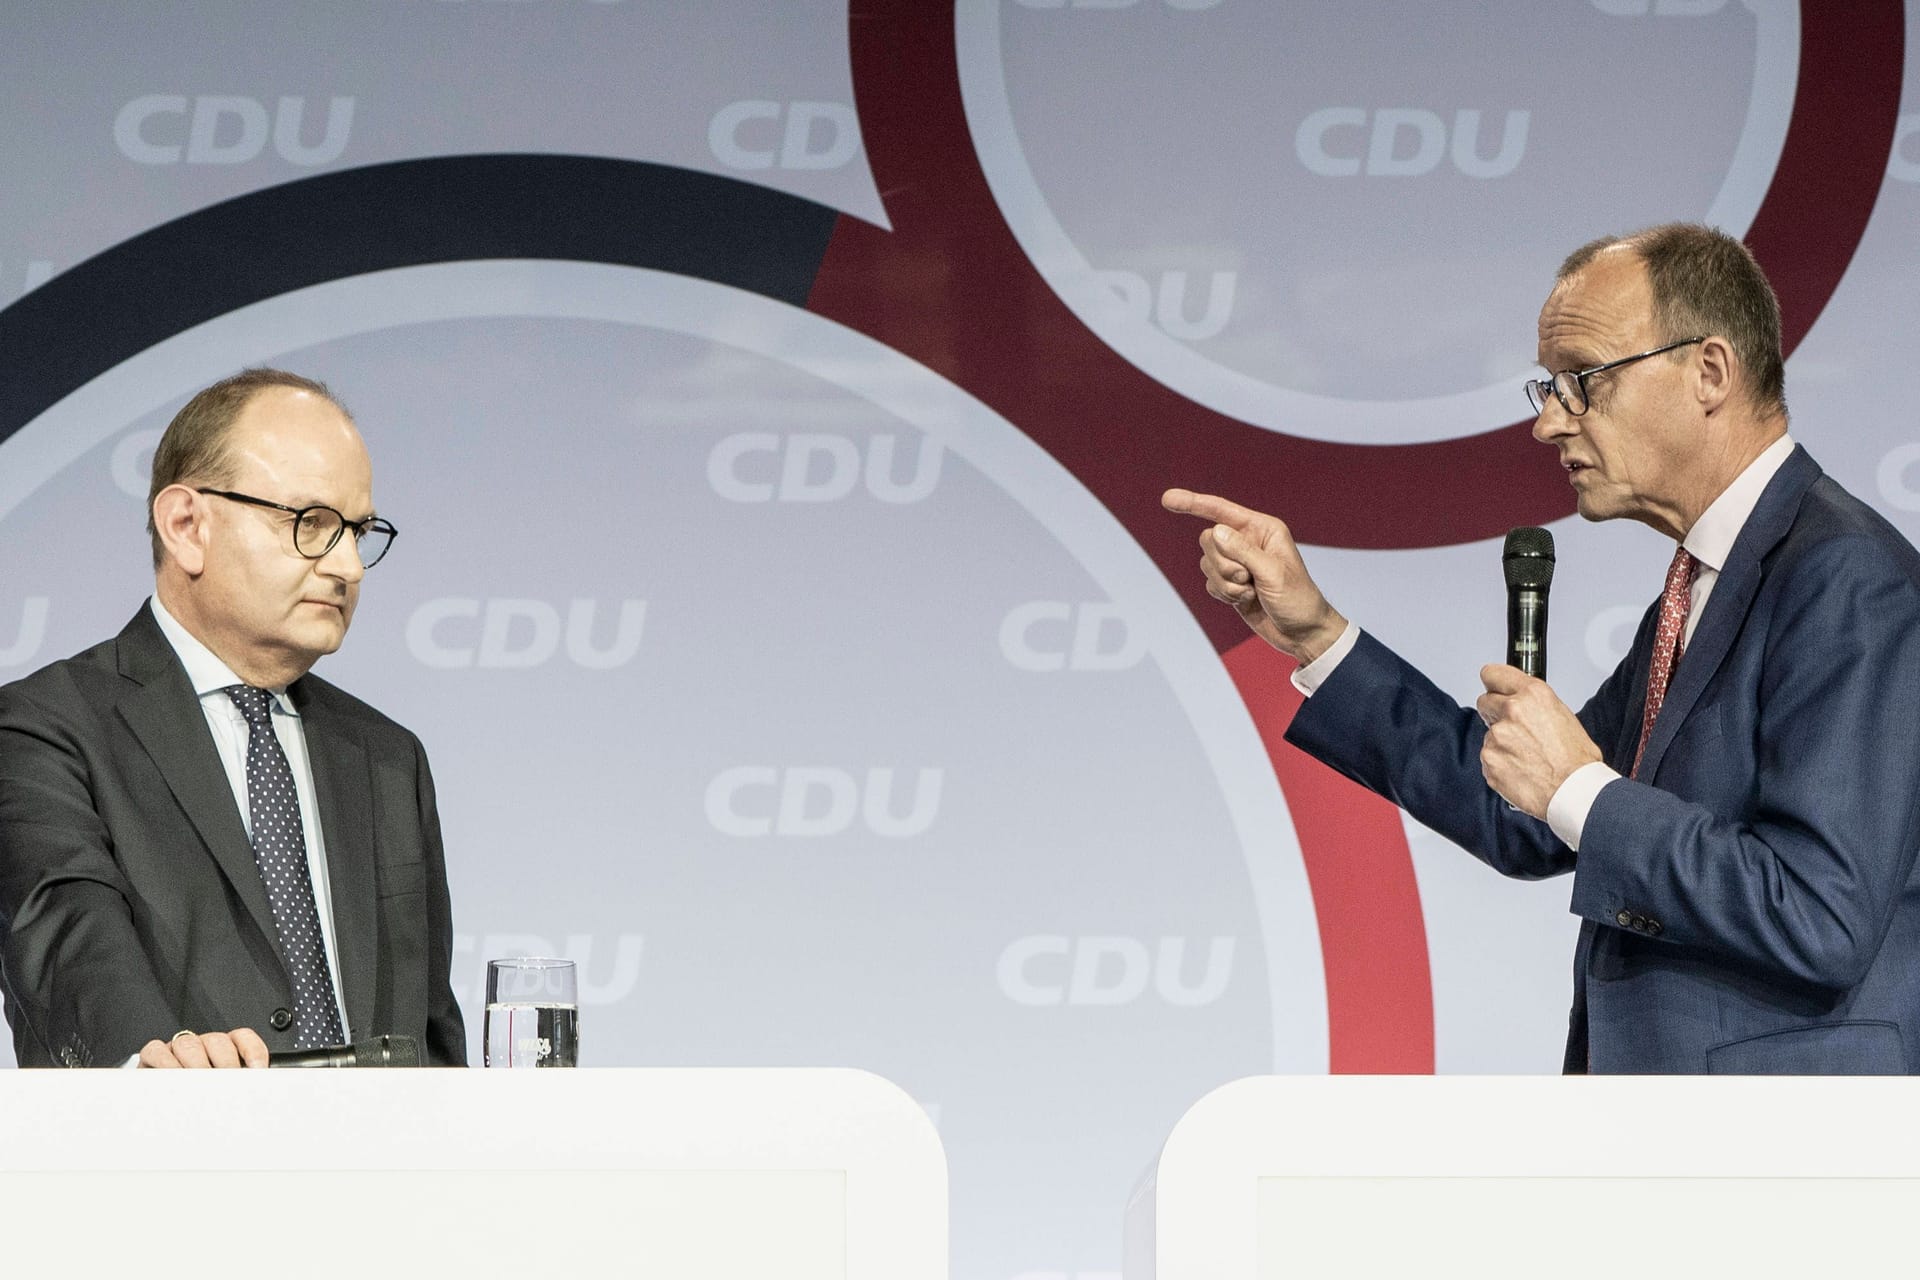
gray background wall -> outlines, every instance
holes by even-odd
[[[1300,520],[1315,575],[1340,606],[1466,699],[1503,642],[1497,535],[1511,523],[1556,520],[1553,684],[1577,704],[1617,660],[1670,552],[1644,528],[1579,525],[1550,467],[1473,452],[1520,421],[1536,311],[1562,254],[1590,236],[1677,216],[1751,228],[1806,334],[1788,365],[1796,438],[1911,535],[1920,527],[1920,442],[1906,385],[1920,306],[1920,124],[1900,6],[1661,0],[1439,5],[1170,0],[844,5],[817,0],[408,0],[301,6],[194,2],[7,4],[0,22],[0,680],[18,676],[116,631],[149,590],[141,500],[157,433],[192,390],[245,364],[274,363],[329,380],[360,419],[399,544],[369,578],[353,638],[320,669],[420,733],[439,780],[456,910],[455,980],[477,1035],[483,960],[520,951],[572,955],[581,967],[588,1065],[861,1065],[898,1081],[933,1112],[952,1161],[955,1276],[967,1280],[1103,1280],[1117,1272],[1123,1199],[1184,1107],[1225,1080],[1269,1070],[1553,1071],[1558,1065],[1574,927],[1564,882],[1506,884],[1436,837],[1334,789],[1282,786],[1241,687],[1276,674],[1195,591],[1189,530],[1151,508],[1161,486],[1207,483]]]

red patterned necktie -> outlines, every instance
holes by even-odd
[[[1630,776],[1637,776],[1651,731],[1664,701],[1672,671],[1683,651],[1681,641],[1691,604],[1691,589],[1699,563],[1682,545],[1677,548],[1669,569],[1660,603],[1640,737]]]

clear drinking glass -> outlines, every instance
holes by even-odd
[[[488,1068],[577,1067],[577,1009],[575,965],[571,960],[539,957],[520,957],[488,961],[484,1023],[484,1063]]]

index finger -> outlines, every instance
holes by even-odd
[[[1235,529],[1245,529],[1250,523],[1263,518],[1261,514],[1224,498],[1209,494],[1200,494],[1181,488],[1173,488],[1165,491],[1161,499],[1163,508],[1173,513],[1191,515],[1217,523],[1224,523]]]
[[[264,1068],[269,1065],[270,1055],[268,1048],[261,1037],[251,1029],[242,1027],[229,1032],[229,1038],[240,1055],[244,1066],[250,1068]]]

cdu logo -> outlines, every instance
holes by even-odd
[[[1188,938],[1164,937],[1151,949],[1143,939],[1120,936],[1035,935],[1015,941],[1003,950],[996,969],[1001,992],[1015,1003],[1030,1007],[1071,1006],[1118,1006],[1134,1003],[1152,989],[1164,1003],[1177,1007],[1202,1007],[1220,1000],[1231,981],[1235,938],[1218,936],[1209,940],[1205,969],[1196,983],[1189,983],[1183,974]]]
[[[1888,177],[1906,183],[1920,183],[1920,114],[1909,114],[1899,117],[1889,161]]]
[[[1720,12],[1728,0],[1592,0],[1594,8],[1607,15],[1621,17],[1654,16],[1700,16]]]
[[[1876,485],[1882,499],[1889,507],[1902,512],[1920,511],[1920,468],[1920,443],[1907,443],[1895,447],[1883,456],[1876,470]]]
[[[23,266],[0,263],[0,304],[30,292],[46,282],[53,274],[53,264],[51,260],[27,259]],[[18,282],[19,288],[11,291],[9,280]]]
[[[939,482],[944,451],[940,442],[930,437],[922,437],[909,477],[897,476],[897,438],[889,433],[877,434],[863,447],[846,436],[818,433],[755,433],[738,433],[721,439],[708,456],[707,477],[714,492],[727,500],[744,503],[784,502],[807,503],[833,502],[848,497],[861,485],[872,498],[894,505],[916,503],[930,496]]]
[[[707,129],[710,152],[724,165],[739,170],[825,170],[845,167],[861,149],[859,126],[853,107],[842,103],[797,100],[785,103],[755,99],[729,103],[714,114]]]
[[[1109,672],[1133,668],[1146,656],[1146,647],[1113,604],[1097,602],[1079,604],[1057,601],[1033,601],[1014,608],[1002,620],[998,638],[1002,656],[1017,669],[1034,672],[1081,671]]]
[[[8,640],[8,632],[0,629],[0,669],[25,667],[37,657],[45,640],[50,609],[50,597],[32,596],[22,600],[17,627],[12,628],[12,638]]]
[[[1098,279],[1119,295],[1131,319],[1138,323],[1151,323],[1170,337],[1191,341],[1214,337],[1223,331],[1231,318],[1239,276],[1235,271],[1211,271],[1204,301],[1199,307],[1197,319],[1188,298],[1190,273],[1185,270],[1171,270],[1160,274],[1157,287],[1144,276],[1129,271],[1107,270],[1098,272]]]
[[[1447,157],[1458,172],[1477,179],[1501,178],[1515,171],[1523,158],[1532,113],[1527,110],[1507,110],[1498,146],[1491,156],[1481,154],[1482,111],[1470,108],[1455,111],[1451,126],[1437,112],[1413,108],[1382,108],[1371,113],[1360,107],[1327,107],[1312,112],[1298,126],[1295,139],[1296,153],[1302,165],[1314,174],[1329,177],[1374,176],[1407,177],[1429,174]]]
[[[230,165],[248,162],[263,154],[270,142],[279,156],[288,163],[309,168],[336,161],[347,147],[354,116],[355,98],[335,96],[329,100],[324,127],[317,142],[305,142],[307,99],[296,96],[281,97],[272,113],[262,102],[248,97],[205,95],[189,98],[182,95],[158,94],[139,97],[127,103],[117,114],[112,133],[121,153],[137,163],[152,165]]]
[[[1061,9],[1088,10],[1125,10],[1144,3],[1178,11],[1201,11],[1218,7],[1224,0],[1017,0],[1023,7],[1036,10]]]
[[[569,934],[557,949],[550,938],[533,934],[504,933],[456,934],[453,947],[452,985],[456,999],[464,1002],[481,994],[481,979],[486,960],[510,956],[548,956],[573,960],[577,975],[577,996],[581,1005],[613,1005],[625,999],[636,988],[643,954],[644,934],[624,932],[615,936],[613,959],[604,974],[595,964],[596,949],[604,960],[606,951],[591,934]]]
[[[937,819],[943,791],[945,768],[918,768],[910,801],[903,808],[894,794],[898,769],[882,766],[868,769],[863,780],[848,770],[830,767],[793,766],[782,769],[768,766],[742,766],[724,770],[709,783],[705,795],[706,818],[717,832],[735,837],[822,837],[845,833],[859,820],[874,836],[906,838],[926,833]]]
[[[1603,606],[1595,612],[1584,630],[1583,641],[1585,655],[1596,671],[1609,674],[1628,654],[1634,633],[1646,611],[1646,606],[1641,604]]]
[[[110,475],[115,487],[133,499],[145,503],[150,485],[152,456],[162,436],[160,429],[145,429],[127,433],[115,445],[109,456]]]
[[[442,597],[426,601],[413,611],[405,627],[405,641],[410,654],[425,667],[441,670],[480,669],[524,669],[543,666],[563,651],[570,662],[587,670],[609,670],[628,665],[638,653],[645,625],[646,601],[621,600],[609,636],[604,623],[600,600],[574,599],[567,603],[564,619],[558,606],[535,599]]]

